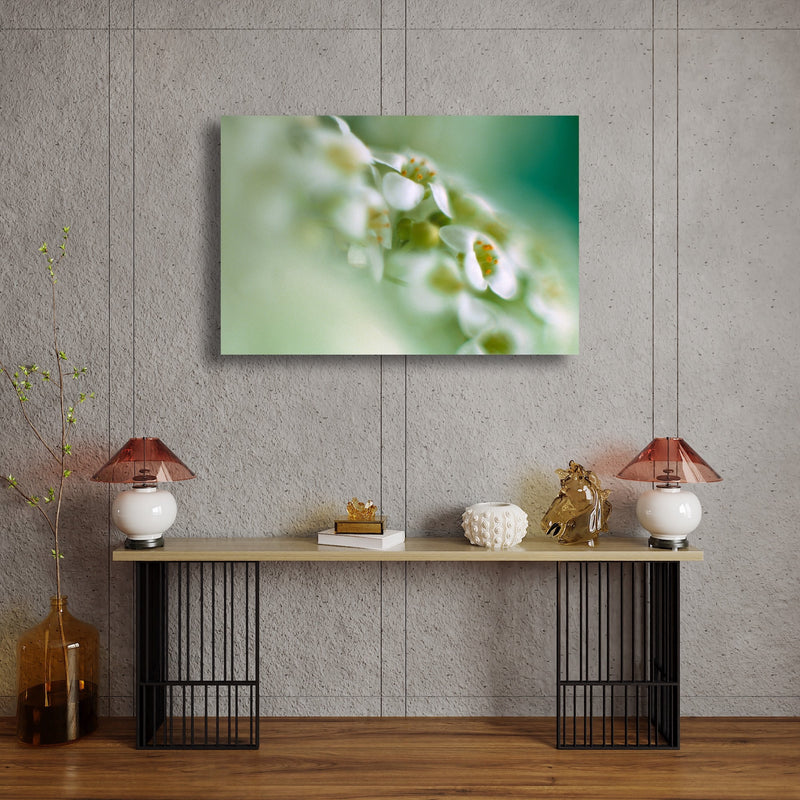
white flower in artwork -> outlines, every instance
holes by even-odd
[[[454,316],[463,335],[470,339],[495,328],[498,320],[497,308],[474,294],[454,258],[441,250],[410,252],[393,257],[391,262],[396,279],[408,287],[409,303],[418,311],[429,314]]]
[[[477,291],[484,291],[488,288],[498,296],[507,300],[512,298],[517,294],[518,286],[515,264],[493,239],[484,233],[462,225],[447,225],[440,228],[439,235],[446,245],[463,258],[464,271],[468,281]]]
[[[573,300],[570,292],[556,269],[535,272],[531,277],[528,290],[525,295],[525,303],[531,313],[543,321],[553,335],[566,339],[574,334],[577,324],[577,317]]]
[[[354,267],[368,267],[376,281],[382,280],[384,269],[384,251],[392,247],[392,232],[388,209],[380,193],[368,187],[364,187],[361,192],[347,200],[344,205],[347,214],[342,213],[342,221],[346,224],[338,226],[340,231],[349,235],[353,241],[348,250],[348,262]],[[348,231],[346,227],[351,224],[352,228]]]
[[[488,354],[501,355],[530,352],[530,337],[516,321],[507,317],[495,320],[495,321],[468,340],[458,349],[457,354],[462,355],[484,355]]]
[[[375,161],[389,167],[390,171],[383,176],[382,183],[383,194],[391,207],[401,211],[409,211],[419,206],[428,191],[439,210],[449,218],[453,216],[445,186],[437,178],[437,172],[430,160],[418,155],[405,156],[391,153],[378,153],[374,155]]]

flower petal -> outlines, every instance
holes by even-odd
[[[447,217],[452,218],[453,214],[451,210],[446,189],[443,185],[436,182],[432,182],[429,184],[432,196],[438,207]]]
[[[510,299],[516,294],[518,285],[517,280],[509,264],[501,261],[496,272],[489,276],[488,280],[488,284],[493,292],[504,299]]]
[[[345,199],[331,210],[330,218],[335,228],[345,235],[353,239],[363,239],[367,232],[368,210],[366,205],[361,198],[351,197]]]
[[[484,355],[485,351],[480,346],[476,339],[470,339],[458,348],[456,352],[457,355]]]
[[[405,160],[403,156],[399,154],[387,151],[377,150],[373,150],[373,159],[375,162],[383,164],[398,172],[400,171]]]
[[[348,124],[345,120],[338,116],[334,115],[330,115],[330,117],[336,124],[340,130],[344,134],[350,134],[351,130]]]
[[[384,269],[384,260],[383,251],[380,246],[374,245],[367,248],[367,256],[369,263],[371,273],[376,282],[380,282],[382,280]]]
[[[349,247],[347,258],[350,265],[355,267],[362,268],[367,266],[369,259],[367,250],[364,246],[354,244]]]
[[[458,298],[457,307],[458,320],[462,332],[470,338],[476,336],[482,331],[495,322],[495,318],[486,305],[478,299],[462,291]]]
[[[488,284],[483,274],[472,247],[464,255],[464,268],[467,279],[472,286],[479,291],[483,291],[487,288]]]
[[[390,172],[385,175],[382,183],[384,196],[389,205],[399,210],[410,210],[419,204],[424,194],[424,187],[396,173]]]
[[[465,226],[457,225],[447,225],[440,228],[439,234],[441,239],[452,249],[457,252],[463,253],[472,252],[473,245],[478,233],[472,229]]]

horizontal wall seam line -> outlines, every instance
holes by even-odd
[[[329,31],[348,32],[369,31],[374,32],[407,30],[402,27],[307,27],[300,26],[278,27],[126,27],[111,27],[111,31],[128,32],[135,31],[218,32],[284,32],[293,31],[324,32]],[[593,27],[585,28],[563,27],[482,27],[409,27],[407,31],[430,32],[455,31],[494,32],[602,32],[608,31],[646,33],[652,32],[650,27]],[[780,31],[795,32],[800,31],[800,27],[681,27],[677,30],[684,32],[771,32]],[[110,28],[89,26],[85,27],[20,27],[0,27],[0,32],[24,31],[57,32],[73,31],[98,32],[107,32]],[[675,32],[675,26],[654,28],[658,32]]]

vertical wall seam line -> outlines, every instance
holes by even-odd
[[[404,515],[404,530],[408,532],[407,520],[408,516],[408,496],[407,491],[408,475],[408,357],[404,356],[404,452],[404,493],[403,497]],[[408,717],[408,564],[404,561],[404,705],[404,715]],[[404,0],[404,114],[408,115],[408,0]]]
[[[132,330],[131,334],[132,348],[131,355],[132,373],[131,396],[131,415],[132,437],[136,435],[136,273],[136,128],[136,0],[132,0],[132,106],[131,115],[132,153],[131,158],[132,188],[131,192],[132,202],[132,211],[131,280],[132,288],[131,311],[131,320]]]
[[[111,235],[111,162],[112,158],[111,131],[111,0],[107,1],[108,20],[107,41],[107,162],[108,169],[107,182],[107,297],[107,429],[106,456],[109,459],[111,452],[111,412],[112,408],[111,397],[111,345],[112,341],[111,332],[112,298],[111,290],[112,280]],[[112,650],[111,627],[111,574],[112,566],[111,529],[109,509],[111,487],[108,483],[105,488],[106,503],[107,581],[106,634],[108,661],[107,679],[108,697],[107,713],[111,716],[111,654]]]
[[[679,180],[680,170],[680,81],[679,72],[680,50],[679,44],[680,30],[680,12],[679,8],[680,0],[676,0],[676,29],[675,52],[676,56],[675,73],[675,80],[676,96],[675,100],[676,112],[676,131],[675,135],[676,151],[676,225],[675,240],[676,244],[675,301],[675,350],[676,360],[675,377],[676,381],[675,392],[675,436],[680,438],[680,184]]]
[[[656,334],[655,317],[656,302],[655,297],[656,280],[655,275],[655,137],[655,0],[652,0],[651,7],[651,438],[655,438],[655,414],[656,404],[655,397],[656,375],[656,351],[655,338]]]
[[[384,382],[383,365],[383,357],[382,354],[379,358],[379,498],[380,515],[384,513],[384,497],[383,493],[384,481],[383,457],[384,449],[384,439],[383,420],[384,416],[383,403]],[[384,639],[384,603],[383,588],[384,566],[383,562],[379,562],[379,607],[380,611],[379,652],[379,675],[380,717],[384,716],[384,657],[383,653]],[[383,96],[383,82],[384,78],[383,59],[383,0],[380,0],[379,35],[379,115],[383,116],[384,111]]]

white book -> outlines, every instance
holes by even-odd
[[[388,530],[383,534],[379,535],[373,534],[364,535],[354,534],[338,534],[331,528],[317,533],[317,542],[321,545],[329,545],[378,550],[390,549],[403,543],[405,538],[405,532],[401,530]]]

